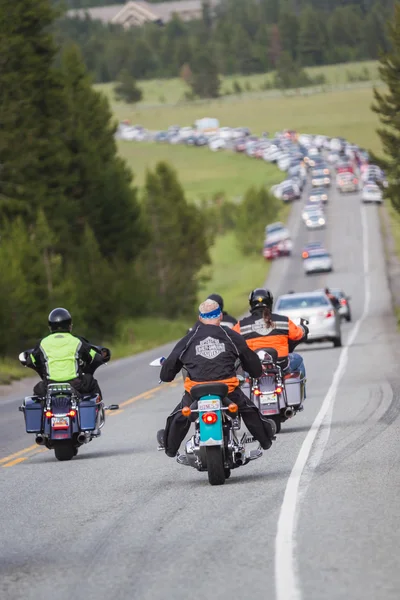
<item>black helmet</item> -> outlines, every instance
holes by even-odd
[[[207,299],[213,300],[213,301],[217,302],[221,309],[222,312],[224,308],[224,302],[222,297],[218,294],[210,294]]]
[[[252,291],[249,296],[249,302],[251,311],[263,307],[271,309],[273,302],[273,296],[271,292],[267,290],[261,288],[257,288]]]
[[[72,326],[72,318],[68,310],[61,308],[54,308],[49,315],[48,320],[48,324],[51,332],[60,331],[70,331]]]

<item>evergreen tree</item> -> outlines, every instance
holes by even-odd
[[[63,137],[71,157],[70,176],[68,186],[68,196],[73,204],[78,207],[76,219],[72,224],[71,234],[78,248],[80,238],[86,224],[91,227],[104,257],[111,258],[119,257],[124,260],[130,260],[137,256],[145,242],[140,225],[140,211],[136,196],[136,190],[131,186],[132,175],[125,163],[118,155],[114,136],[115,126],[107,99],[92,88],[77,48],[72,46],[65,51],[63,61],[64,90],[68,102]]]
[[[309,5],[301,12],[300,20],[298,49],[299,55],[304,66],[322,65],[324,61],[324,57],[327,46],[327,36],[324,18],[320,12],[313,10]]]
[[[237,216],[237,220],[235,230],[237,242],[240,249],[243,254],[248,255],[252,254],[261,255],[262,247],[262,242],[264,238],[266,224],[276,219],[280,208],[280,203],[274,196],[270,194],[263,188],[258,189],[252,186],[246,193],[242,202],[238,207]]]
[[[198,274],[202,266],[209,263],[208,242],[204,230],[204,221],[200,212],[196,206],[187,203],[181,186],[173,169],[162,162],[156,165],[154,172],[147,172],[143,202],[145,216],[151,235],[151,243],[143,256],[143,262],[147,276],[148,290],[154,290],[153,298],[148,297],[147,301],[158,314],[173,318],[183,315],[190,315],[193,311],[196,301],[198,289]]]
[[[117,80],[117,84],[114,89],[115,91],[116,98],[130,104],[136,103],[141,101],[143,96],[142,90],[138,87],[135,78],[129,73],[127,69],[123,69],[120,73]]]
[[[283,51],[284,51],[290,54],[291,58],[295,60],[297,57],[297,52],[299,29],[299,24],[298,17],[290,11],[281,9],[279,18],[278,27],[280,34],[280,39]]]
[[[27,221],[34,222],[38,207],[45,207],[51,220],[51,226],[56,228],[59,235],[66,232],[68,225],[59,215],[68,209],[68,204],[63,192],[68,174],[68,159],[63,142],[62,129],[62,118],[65,108],[61,76],[53,67],[56,49],[49,30],[55,15],[48,0],[14,0],[0,5],[0,50],[1,58],[0,81],[0,163],[2,167],[0,182],[0,222],[20,214]],[[50,209],[57,205],[58,214]]]
[[[211,47],[206,47],[204,48],[198,48],[197,52],[195,52],[192,67],[192,78],[191,85],[193,93],[201,98],[215,98],[219,96],[219,93],[221,82],[218,72],[218,68],[213,56]]]
[[[379,69],[380,77],[387,87],[387,91],[381,92],[374,88],[374,95],[375,101],[372,108],[379,116],[382,126],[378,130],[378,134],[381,140],[384,156],[379,162],[386,172],[389,184],[385,192],[386,196],[390,199],[395,209],[400,213],[400,166],[399,159],[400,137],[400,90],[399,86],[400,76],[400,5],[396,5],[393,21],[389,24],[389,39],[391,43],[391,51],[381,56]]]

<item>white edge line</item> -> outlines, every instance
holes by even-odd
[[[363,258],[365,294],[363,312],[360,318],[355,324],[348,338],[347,344],[340,353],[339,362],[333,376],[331,384],[317,415],[303,442],[293,468],[289,476],[284,495],[279,517],[275,545],[275,574],[276,600],[301,600],[302,596],[297,571],[297,565],[295,555],[295,534],[299,494],[300,480],[310,455],[316,437],[329,410],[333,405],[339,384],[347,366],[349,348],[353,345],[362,324],[368,314],[371,295],[369,277],[368,232],[368,228],[365,207],[361,204],[361,219],[363,235]],[[328,440],[330,431],[330,421],[324,436],[323,445],[325,446]],[[313,468],[316,469],[323,452],[319,452],[319,461],[314,463]]]

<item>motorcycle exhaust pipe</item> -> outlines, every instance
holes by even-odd
[[[285,417],[290,418],[294,416],[294,412],[293,408],[289,407],[287,407],[284,413]]]
[[[44,445],[45,443],[45,439],[43,435],[40,434],[36,436],[35,441],[38,445]]]
[[[82,444],[86,443],[87,439],[86,434],[82,432],[80,433],[79,433],[77,437],[77,441],[81,444]]]

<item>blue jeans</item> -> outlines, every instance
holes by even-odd
[[[288,354],[289,362],[289,370],[292,371],[296,371],[300,372],[301,378],[305,378],[306,374],[304,362],[302,356],[297,353],[290,353]],[[306,398],[306,387],[304,384],[304,398]]]
[[[303,358],[297,353],[289,353],[288,357],[289,359],[289,367],[290,371],[299,371],[303,379],[306,375],[306,373]]]

